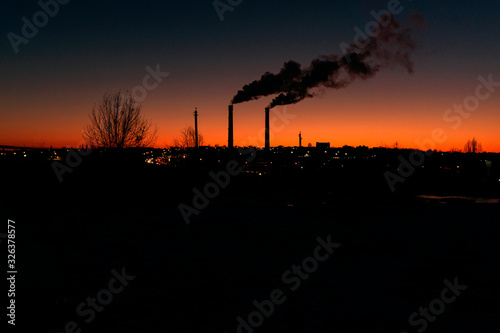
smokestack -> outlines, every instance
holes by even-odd
[[[299,148],[302,148],[302,139],[301,132],[299,132]]]
[[[233,105],[229,105],[228,110],[228,148],[233,148]]]
[[[196,107],[194,112],[195,122],[195,147],[198,148],[199,148],[199,143],[198,128],[198,124],[197,122],[198,112]]]
[[[268,107],[266,108],[265,109],[265,148],[268,149],[270,148],[269,131],[269,116],[270,108]]]

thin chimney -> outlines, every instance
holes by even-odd
[[[269,114],[270,110],[268,106],[266,109],[265,107],[265,148],[268,149],[270,148],[269,129]]]
[[[299,148],[302,148],[302,141],[301,130],[299,133]]]
[[[228,148],[233,148],[233,105],[229,105],[228,110]]]
[[[199,141],[198,128],[198,124],[197,120],[198,114],[197,108],[196,107],[194,112],[195,122],[195,147],[198,148],[199,148]]]

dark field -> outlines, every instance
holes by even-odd
[[[230,184],[186,225],[178,209],[181,202],[191,205],[194,186],[202,189],[209,179],[207,170],[166,169],[151,165],[88,161],[59,183],[49,163],[2,163],[2,221],[15,220],[18,270],[17,325],[41,332],[64,332],[66,323],[73,320],[83,332],[237,332],[240,316],[246,320],[257,309],[252,302],[269,300],[272,290],[280,289],[287,300],[274,306],[274,311],[253,329],[243,328],[239,332],[417,332],[424,324],[409,324],[409,317],[441,296],[446,280],[468,287],[433,320],[427,320],[426,332],[494,332],[499,325],[500,269],[498,265],[500,252],[499,203],[478,203],[463,199],[430,200],[415,197],[419,194],[464,195],[478,197],[495,197],[499,187],[478,185],[446,192],[439,183],[423,184],[418,174],[395,194],[390,193],[380,170],[355,170],[337,172],[312,172],[299,175],[239,175],[232,178]],[[133,279],[88,323],[89,315],[80,316],[75,309],[109,285],[113,268],[120,273],[123,268]],[[341,244],[331,255],[304,278],[296,290],[290,290],[296,284],[283,280],[284,273],[313,255],[319,238],[326,240],[330,234],[332,242]]]

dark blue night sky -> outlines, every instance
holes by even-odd
[[[224,144],[216,134],[224,128],[223,119],[227,104],[236,91],[267,71],[277,72],[285,61],[292,59],[307,65],[317,55],[339,54],[341,42],[352,43],[355,36],[354,27],[362,27],[373,18],[370,12],[387,9],[388,1],[245,1],[224,14],[224,21],[220,20],[212,1],[118,1],[106,2],[73,0],[59,8],[59,12],[26,44],[20,44],[16,55],[7,36],[10,32],[21,35],[22,17],[30,18],[41,9],[37,1],[11,1],[2,3],[2,17],[0,21],[2,61],[0,65],[1,81],[0,98],[3,103],[0,124],[4,133],[0,138],[2,142],[21,143],[12,130],[22,120],[32,120],[31,129],[39,119],[48,130],[27,137],[26,145],[41,140],[63,142],[52,130],[64,126],[69,130],[61,134],[72,136],[66,144],[77,144],[69,129],[80,129],[91,105],[108,89],[130,89],[143,78],[145,67],[159,65],[171,74],[162,86],[150,94],[144,104],[165,131],[163,142],[169,141],[169,132],[181,127],[189,117],[190,110],[197,106],[204,108],[214,116],[211,142]],[[421,13],[426,21],[426,28],[415,36],[419,47],[414,56],[415,74],[409,87],[405,88],[409,99],[419,100],[422,95],[432,101],[421,111],[429,120],[413,136],[424,135],[436,120],[432,113],[442,113],[447,106],[462,98],[474,88],[476,76],[491,74],[499,78],[500,3],[492,1],[432,1],[401,1],[402,12],[395,17],[400,20],[413,11]],[[391,86],[391,78],[381,77],[379,86],[396,91],[402,88],[400,82]],[[325,102],[334,102],[328,95],[320,102],[311,102],[321,115]],[[390,72],[402,81],[408,80],[407,72]],[[484,111],[485,123],[500,119]],[[471,131],[482,125],[477,118]],[[498,106],[498,97],[487,102]],[[391,117],[395,111],[388,111],[387,117]],[[488,141],[495,135],[490,132]],[[414,137],[403,139],[412,142]]]

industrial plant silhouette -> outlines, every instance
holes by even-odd
[[[318,88],[343,89],[355,81],[369,79],[388,66],[399,65],[412,74],[411,54],[415,47],[411,29],[392,18],[377,33],[344,48],[344,54],[318,57],[307,66],[288,60],[277,73],[267,73],[238,90],[227,105],[227,146],[205,146],[203,134],[210,116],[199,103],[185,113],[193,116],[193,123],[184,128],[172,146],[157,148],[155,128],[130,93],[107,92],[91,113],[83,137],[86,142],[78,147],[48,148],[0,146],[0,174],[3,180],[0,195],[0,221],[16,220],[20,269],[17,293],[18,328],[47,332],[332,332],[402,332],[432,330],[443,332],[490,332],[497,320],[499,308],[488,305],[499,293],[500,270],[496,269],[499,255],[500,153],[483,152],[477,138],[464,138],[464,152],[395,146],[387,147],[348,146],[338,142],[317,142],[310,128],[298,128],[295,146],[275,146],[271,141],[273,108],[294,104],[319,95]],[[241,104],[269,96],[273,97],[267,107],[256,108],[253,116],[262,120],[264,140],[257,145],[243,145],[234,121]],[[422,18],[411,14],[409,23],[418,24]]]

